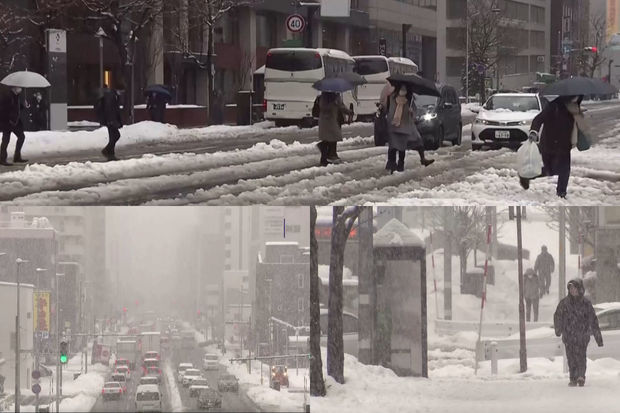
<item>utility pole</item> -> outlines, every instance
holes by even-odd
[[[452,209],[449,207],[443,207],[444,245],[444,320],[452,320],[452,262],[452,248],[451,244],[452,242],[451,238],[452,226]]]
[[[35,371],[39,371],[40,367],[40,348],[41,332],[37,330],[37,326],[35,326],[34,348],[35,356]],[[40,286],[40,272],[45,272],[48,270],[45,268],[36,268],[35,271],[37,276],[36,291],[38,293],[35,297],[40,298],[41,289]],[[39,411],[39,393],[35,393],[35,412],[38,413]],[[39,308],[39,302],[35,302],[35,308],[38,312]]]
[[[559,295],[558,299],[561,300],[566,294],[566,238],[565,231],[566,211],[564,206],[560,206],[559,209],[559,287],[558,291]]]
[[[519,318],[520,340],[520,372],[524,372],[527,371],[527,356],[525,338],[525,326],[524,303],[524,293],[523,270],[522,232],[521,229],[521,207],[517,205],[516,212],[517,227],[518,267],[519,293]]]
[[[407,56],[407,35],[412,25],[410,24],[402,24],[402,52],[401,57],[406,58]]]
[[[20,401],[21,397],[20,390],[21,385],[20,382],[20,360],[21,356],[20,345],[21,347],[20,332],[20,268],[21,264],[29,262],[27,261],[17,257],[16,262],[17,266],[16,279],[16,285],[17,295],[16,299],[17,303],[16,314],[16,336],[15,359],[15,412],[20,413]]]

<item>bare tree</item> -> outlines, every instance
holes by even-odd
[[[327,374],[331,376],[339,383],[344,383],[343,313],[343,274],[344,252],[347,240],[353,226],[361,212],[361,207],[352,207],[334,206],[333,211],[333,219],[331,240],[329,284],[328,314]]]
[[[21,45],[29,38],[22,23],[25,17],[19,9],[0,2],[0,78],[15,70],[17,61],[25,57],[19,50]]]
[[[603,12],[590,16],[589,24],[581,25],[580,36],[580,46],[579,51],[576,57],[580,72],[586,76],[590,77],[594,77],[596,70],[606,63],[605,50],[607,49],[606,34],[606,16]],[[596,53],[585,48],[597,47]]]
[[[523,24],[503,18],[502,13],[497,7],[497,0],[480,0],[472,2],[467,2],[467,16],[462,23],[466,26],[469,18],[469,84],[470,90],[479,92],[482,101],[486,100],[485,80],[487,72],[491,69],[498,70],[499,62],[509,56],[514,56],[522,46],[519,43],[519,29],[523,27]],[[466,31],[462,40],[463,49],[466,49]],[[464,69],[462,80],[463,85],[465,85],[466,72]],[[479,71],[478,67],[484,69]]]
[[[84,29],[91,29],[94,33],[99,26],[103,28],[109,38],[116,47],[119,59],[124,69],[123,74],[124,83],[128,89],[134,86],[132,82],[132,67],[135,59],[136,43],[146,36],[146,31],[163,12],[163,0],[76,0],[76,4],[82,8],[86,14],[85,21],[88,25]],[[131,99],[131,93],[126,93],[124,101],[124,112],[128,115],[134,105]]]
[[[317,215],[317,211],[315,206],[311,206],[310,239],[310,353],[312,358],[310,364],[310,392],[312,396],[325,396],[326,392],[322,370],[322,361],[320,343],[320,306],[319,287],[320,281],[318,275],[318,243],[316,237],[315,230]]]

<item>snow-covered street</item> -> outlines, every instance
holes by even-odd
[[[371,124],[353,124],[344,128],[345,141],[338,146],[343,164],[319,167],[315,136],[317,129],[271,128],[268,122],[249,127],[214,127],[192,130],[178,130],[171,126],[145,122],[124,128],[122,142],[133,152],[138,146],[142,150],[116,162],[97,162],[99,150],[105,140],[105,130],[67,133],[56,136],[51,132],[33,133],[28,138],[25,154],[35,160],[48,158],[61,160],[58,164],[34,163],[22,169],[14,169],[0,174],[0,200],[26,204],[85,205],[147,204],[152,205],[227,205],[270,204],[305,205],[387,203],[397,205],[475,204],[492,205],[514,202],[529,205],[580,205],[613,204],[620,200],[620,127],[616,114],[620,107],[616,103],[590,105],[589,114],[596,138],[594,146],[586,152],[573,151],[573,164],[567,199],[560,201],[555,194],[556,177],[537,179],[527,192],[520,187],[516,171],[516,153],[507,149],[480,152],[471,150],[470,125],[463,128],[463,146],[445,146],[427,154],[437,162],[426,168],[420,165],[415,151],[408,155],[405,172],[391,175],[384,170],[386,148],[373,146]],[[90,155],[68,163],[74,150],[89,151]]]

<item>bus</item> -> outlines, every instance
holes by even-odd
[[[336,76],[340,73],[353,72],[355,61],[346,53],[337,49],[281,48],[268,50],[266,59],[265,72],[265,94],[263,106],[265,119],[275,121],[277,127],[290,125],[307,126],[312,126],[315,122],[312,115],[313,104],[319,92],[312,87],[313,83],[326,77]],[[357,99],[354,90],[342,94],[344,104],[356,114],[357,110]]]
[[[366,120],[371,120],[376,113],[381,93],[386,83],[386,79],[392,74],[417,74],[419,68],[411,59],[399,57],[371,56],[354,56],[355,64],[355,71],[366,79],[368,83],[359,86],[357,92],[358,104],[358,116]]]

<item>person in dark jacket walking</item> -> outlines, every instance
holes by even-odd
[[[118,160],[115,155],[115,146],[120,137],[120,133],[119,129],[123,127],[120,106],[120,94],[115,90],[109,89],[105,89],[101,98],[100,104],[102,105],[102,109],[101,113],[102,117],[101,121],[103,125],[107,127],[109,136],[109,141],[108,143],[101,152],[108,161]]]
[[[551,275],[554,271],[554,260],[552,255],[548,253],[547,248],[544,244],[541,248],[541,252],[536,258],[534,270],[538,275],[543,286],[543,292],[549,294],[549,289],[551,282]]]
[[[32,105],[32,115],[33,129],[36,131],[47,130],[47,120],[46,111],[47,107],[42,95],[41,92],[36,92],[34,95],[34,101]]]
[[[422,165],[427,166],[433,163],[435,160],[425,158],[424,151],[424,147],[421,136],[417,130],[415,123],[415,105],[412,91],[404,85],[396,85],[392,94],[388,96],[387,100],[388,140],[388,159],[386,165],[386,169],[393,173],[394,171],[403,172],[404,168],[405,155],[407,149],[416,149],[420,156],[420,161]],[[396,155],[398,152],[398,162],[396,162]]]
[[[21,113],[24,107],[19,98],[22,89],[18,87],[11,87],[10,90],[3,90],[0,99],[0,128],[2,132],[2,141],[0,145],[0,165],[10,166],[11,164],[7,162],[8,155],[7,151],[10,140],[11,132],[17,136],[17,140],[13,160],[16,163],[24,163],[28,161],[27,159],[22,159],[21,152],[25,140],[24,127],[21,117]]]
[[[524,296],[526,303],[526,321],[530,322],[531,316],[531,312],[532,306],[534,311],[534,322],[538,321],[539,298],[541,298],[543,289],[539,278],[533,269],[530,268],[526,270],[524,280]]]
[[[554,326],[556,336],[561,336],[566,349],[566,356],[568,361],[570,382],[569,386],[583,386],[585,382],[586,362],[586,351],[591,335],[593,335],[599,348],[603,346],[603,341],[596,314],[590,300],[584,297],[585,290],[581,279],[572,279],[567,285],[569,294],[559,302],[554,315]]]
[[[543,160],[542,176],[558,176],[556,194],[562,198],[566,197],[571,165],[571,149],[575,147],[577,143],[579,125],[584,119],[580,106],[583,96],[560,96],[548,104],[532,121],[529,140],[538,141]],[[520,177],[520,184],[525,189],[529,188],[530,179]],[[542,133],[539,140],[539,130],[544,126]]]
[[[152,121],[156,122],[165,123],[165,113],[167,102],[166,96],[160,93],[150,92],[147,98],[147,107]]]
[[[319,137],[320,141],[317,145],[321,152],[320,165],[325,167],[330,163],[335,164],[342,163],[337,153],[337,142],[343,140],[341,127],[345,115],[349,117],[353,116],[353,112],[345,106],[340,95],[336,93],[327,92],[323,92],[317,99],[319,114]]]

